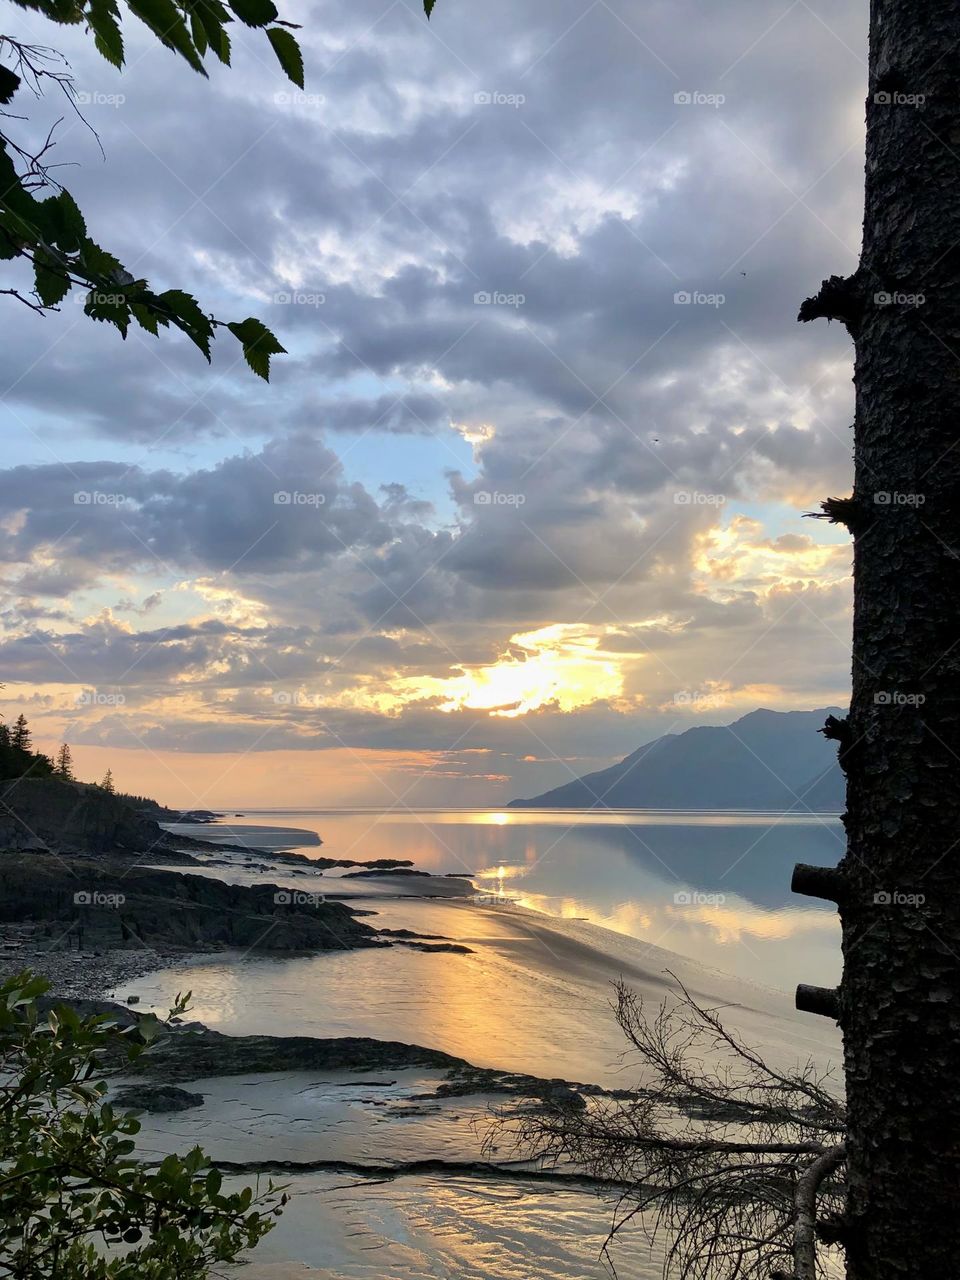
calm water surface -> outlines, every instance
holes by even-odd
[[[835,909],[790,894],[791,870],[797,861],[834,866],[843,852],[843,828],[835,816],[703,812],[617,811],[458,810],[403,812],[341,810],[257,811],[230,816],[201,834],[251,838],[245,827],[295,827],[317,833],[323,847],[290,845],[308,856],[410,859],[419,871],[470,873],[480,894],[494,904],[506,900],[552,915],[589,921],[748,979],[791,990],[798,980],[824,985],[834,984],[840,976],[839,926]],[[347,879],[342,887],[351,894],[378,887]],[[333,890],[336,872],[325,875]]]
[[[309,857],[408,859],[423,871],[469,873],[462,898],[398,897],[396,880],[350,880],[328,870],[321,880],[291,878],[293,870],[210,868],[208,872],[357,896],[379,925],[450,937],[470,947],[470,954],[426,953],[401,947],[292,956],[209,956],[138,979],[116,992],[121,1001],[134,993],[145,1007],[167,1008],[178,990],[192,989],[192,1016],[229,1034],[363,1035],[429,1045],[482,1065],[627,1087],[643,1082],[609,1010],[613,982],[622,978],[655,1008],[677,974],[704,1002],[724,1008],[724,1022],[780,1067],[811,1057],[822,1065],[838,1060],[839,1040],[826,1020],[794,1013],[788,991],[799,981],[832,985],[841,968],[836,912],[789,895],[790,874],[795,861],[834,864],[842,852],[842,829],[836,818],[711,813],[479,811],[384,812],[349,811],[247,811],[213,826],[181,828],[190,833],[263,848],[293,848]],[[566,1276],[597,1280],[609,1274],[596,1258],[612,1209],[586,1192],[450,1178],[363,1182],[336,1174],[292,1178],[292,1204],[245,1274],[252,1280],[304,1280],[309,1274],[344,1280],[388,1275],[399,1280],[559,1280]],[[663,1259],[637,1239],[616,1258],[624,1280],[653,1280]],[[324,843],[298,846],[290,827],[315,832]],[[284,1109],[258,1088],[257,1103],[268,1116]],[[269,1135],[260,1124],[249,1131],[269,1151]],[[229,1081],[229,1097],[244,1098],[243,1082]],[[431,881],[413,882],[425,894]]]

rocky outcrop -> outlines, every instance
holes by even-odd
[[[150,1085],[144,1084],[131,1086],[120,1091],[110,1099],[111,1104],[124,1110],[143,1111],[151,1113],[169,1113],[181,1111],[204,1105],[204,1094],[189,1091],[173,1085]]]
[[[197,1024],[183,1027],[159,1039],[144,1056],[122,1068],[128,1072],[143,1073],[165,1081],[191,1081],[216,1076],[282,1071],[309,1071],[355,1069],[367,1071],[386,1071],[420,1067],[447,1072],[469,1067],[462,1060],[444,1052],[402,1042],[382,1041],[364,1037],[339,1037],[326,1039],[302,1036],[274,1036],[266,1035],[230,1036]]]
[[[356,911],[342,902],[324,901],[317,895],[289,891],[272,884],[240,886],[201,876],[150,869],[127,862],[67,858],[39,852],[0,854],[0,923],[39,921],[58,945],[84,949],[123,947],[237,948],[267,951],[330,950],[388,944],[380,941],[375,930],[358,920]]]
[[[97,787],[50,778],[22,778],[0,781],[0,850],[47,850],[58,853],[146,852],[163,844],[168,838],[156,822],[136,812],[118,798]]]

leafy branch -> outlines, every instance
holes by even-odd
[[[161,328],[178,328],[211,360],[211,344],[217,330],[224,327],[238,339],[250,369],[267,380],[272,356],[285,353],[275,335],[257,318],[226,322],[206,313],[193,296],[177,288],[159,292],[127,270],[117,258],[91,238],[78,205],[50,171],[49,155],[54,143],[53,129],[37,150],[17,142],[5,124],[0,129],[0,260],[25,260],[33,269],[34,285],[29,297],[15,287],[0,291],[42,314],[57,309],[75,287],[85,289],[84,313],[92,319],[114,325],[125,339],[132,322],[157,337]],[[123,10],[127,10],[146,25],[160,41],[206,77],[205,58],[211,54],[228,66],[232,50],[227,26],[236,20],[249,27],[263,30],[284,74],[300,88],[304,83],[303,59],[293,24],[281,20],[273,0],[233,0],[228,6],[213,0],[112,0],[13,0],[19,7],[37,12],[59,25],[83,25],[102,56],[119,69],[124,66]],[[57,52],[0,34],[0,119],[23,120],[7,108],[22,91],[41,97],[49,86],[61,90],[77,111],[71,74]]]
[[[156,337],[165,328],[180,329],[210,362],[212,341],[218,329],[227,329],[241,344],[245,360],[254,373],[269,380],[271,357],[286,352],[274,334],[257,318],[226,322],[206,313],[193,296],[177,288],[159,292],[127,270],[119,260],[90,237],[82,213],[68,191],[54,177],[47,159],[54,142],[55,125],[37,151],[17,143],[6,127],[0,127],[0,260],[25,260],[33,270],[34,284],[30,297],[16,287],[0,288],[0,296],[12,297],[40,314],[57,310],[74,288],[85,289],[84,313],[92,319],[115,326],[124,339],[133,323]],[[205,77],[208,57],[230,66],[232,45],[228,28],[234,21],[263,32],[284,74],[298,87],[304,87],[304,63],[294,24],[281,18],[272,0],[96,0],[12,0],[18,7],[40,14],[58,25],[84,27],[102,56],[120,70],[125,63],[124,17],[133,14],[158,40]],[[72,76],[57,51],[0,34],[0,120],[24,119],[5,109],[22,90],[41,97],[48,86],[62,90],[73,110],[77,111]],[[423,0],[426,16],[430,18],[437,0]]]
[[[260,1196],[250,1187],[224,1192],[220,1175],[198,1148],[151,1166],[136,1157],[134,1139],[140,1127],[135,1117],[109,1106],[104,1075],[146,1052],[186,1010],[188,997],[179,998],[166,1023],[149,1016],[123,1027],[104,1016],[83,1017],[65,1005],[42,1010],[47,982],[24,972],[0,984],[0,1258],[0,1276],[28,1280],[65,1276],[88,1280],[199,1280],[216,1264],[233,1261],[270,1231],[286,1200],[271,1183]]]

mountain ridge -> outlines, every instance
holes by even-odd
[[[844,779],[836,760],[836,748],[818,733],[828,715],[845,715],[839,707],[827,707],[810,711],[781,712],[760,708],[725,726],[696,725],[680,733],[665,734],[644,744],[613,766],[580,777],[533,797],[511,800],[509,807],[700,809],[841,812],[844,805]]]

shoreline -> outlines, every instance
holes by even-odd
[[[359,918],[376,930],[374,945],[335,950],[168,946],[68,948],[37,925],[0,924],[0,976],[28,965],[52,981],[50,996],[129,1022],[153,1008],[162,1018],[169,989],[193,985],[193,977],[174,973],[158,985],[148,980],[164,972],[213,962],[232,971],[221,991],[243,990],[248,1025],[219,1031],[222,1002],[197,999],[198,1008],[131,1069],[109,1074],[109,1099],[139,1116],[138,1152],[149,1162],[200,1143],[213,1166],[232,1179],[277,1175],[294,1187],[292,1202],[273,1235],[227,1274],[252,1280],[355,1280],[371,1246],[382,1250],[386,1269],[404,1280],[420,1280],[420,1257],[441,1258],[447,1237],[446,1215],[482,1243],[496,1236],[489,1206],[511,1223],[510,1265],[542,1266],[554,1235],[556,1196],[577,1224],[554,1250],[556,1276],[568,1274],[570,1248],[584,1253],[579,1274],[592,1276],[583,1236],[604,1234],[605,1213],[595,1197],[616,1195],[616,1188],[574,1170],[535,1169],[506,1144],[484,1148],[479,1139],[495,1111],[561,1101],[579,1109],[618,1097],[636,1098],[643,1080],[586,1075],[572,1043],[553,1059],[513,1062],[495,1036],[485,1049],[456,1043],[453,1020],[438,1020],[431,1033],[409,1016],[416,1001],[431,1007],[461,998],[469,1018],[482,1017],[481,976],[488,973],[488,1005],[509,1021],[515,989],[501,985],[507,962],[530,979],[530,998],[517,1001],[523,1011],[554,991],[560,1027],[584,1029],[611,979],[620,973],[659,997],[665,988],[664,965],[682,958],[599,926],[517,906],[486,906],[474,901],[471,881],[459,880],[456,897],[430,893],[450,878],[380,874],[391,905],[368,878],[303,878],[312,859],[259,848],[226,848],[206,841],[194,864],[161,873],[178,879],[255,875],[262,895],[287,883],[295,896],[333,898],[334,885],[375,888]],[[250,1001],[251,982],[271,987],[269,1010],[273,1010],[305,957],[353,996],[348,1018],[319,1015],[317,983],[303,987],[308,999],[284,1025],[267,1019]],[[759,989],[737,981],[733,1008],[761,1025],[776,1015]],[[355,1006],[366,981],[397,983],[393,1010],[368,1005],[365,1022]],[[687,960],[713,999],[729,981]],[[412,960],[408,948],[469,952],[465,960],[441,956]],[[245,957],[274,961],[265,977],[241,969]],[[358,1211],[372,1221],[354,1247]],[[408,1236],[418,1240],[418,1255],[405,1262]],[[640,1280],[654,1275],[644,1267],[623,1272]],[[127,895],[133,894],[138,874],[128,868]],[[424,1216],[424,1188],[429,1188],[430,1217]]]
[[[48,1000],[112,1000],[119,988],[169,968],[242,954],[314,956],[330,948],[330,939],[309,930],[296,935],[294,919],[325,919],[332,913],[349,913],[324,925],[328,935],[335,926],[334,949],[363,946],[386,950],[395,947],[466,954],[471,950],[444,936],[360,923],[379,913],[363,908],[382,883],[384,900],[431,899],[472,892],[472,882],[415,871],[409,859],[314,858],[290,850],[290,844],[323,843],[312,833],[288,827],[283,849],[236,843],[234,834],[224,829],[225,840],[201,840],[181,832],[164,830],[166,838],[150,863],[131,859],[130,853],[54,855],[38,851],[25,858],[18,852],[0,854],[0,872],[5,894],[22,908],[0,916],[0,981],[27,969],[49,980]],[[158,915],[168,936],[151,937],[147,929],[115,927],[118,912],[77,905],[76,883],[88,887],[120,890],[128,913],[142,879],[166,910]],[[245,910],[261,916],[268,927],[249,946],[216,936],[225,920]],[[227,902],[191,900],[176,887],[184,878],[210,885],[215,900],[222,888],[240,900]],[[177,937],[172,920],[185,912],[202,920],[195,939]],[[372,894],[360,892],[353,877],[371,884]],[[334,869],[342,874],[324,878],[325,871]]]
[[[44,944],[41,935],[44,925],[37,923],[17,926],[0,926],[0,982],[12,977],[27,969],[51,983],[46,999],[61,1000],[110,1001],[122,985],[212,953],[169,949],[102,947],[88,951]]]

